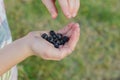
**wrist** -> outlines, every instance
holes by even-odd
[[[27,57],[32,56],[33,55],[31,49],[30,50],[30,45],[29,44],[30,40],[25,36],[25,37],[19,39],[15,41],[14,41],[13,45],[14,43],[17,47],[17,49],[18,47],[21,52],[21,54],[22,54]]]

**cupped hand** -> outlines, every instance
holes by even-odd
[[[53,44],[50,43],[41,37],[41,36],[43,33],[47,33],[48,35],[48,32],[44,31],[43,32],[39,31],[31,32],[32,33],[28,34],[29,38],[32,38],[30,42],[30,49],[33,55],[36,55],[41,57],[46,60],[60,60],[64,58],[71,53],[72,53],[73,49],[74,50],[77,43],[79,39],[80,33],[80,31],[79,24],[75,23],[71,23],[69,24],[64,28],[56,32],[62,33],[64,35],[69,37],[70,38],[68,42],[66,43],[65,44],[65,45],[58,47],[60,48],[55,48]]]
[[[64,14],[67,18],[71,18],[76,16],[80,6],[80,0],[58,0],[60,6]],[[50,13],[52,17],[52,18],[56,18],[58,14],[58,11],[56,7],[55,2],[57,0],[42,0],[43,3],[46,7]]]

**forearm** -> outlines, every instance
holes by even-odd
[[[30,54],[29,50],[27,50],[26,42],[25,42],[23,38],[18,40],[17,40],[10,44],[1,49],[0,50],[0,75],[1,75],[12,67],[25,59],[30,56]]]

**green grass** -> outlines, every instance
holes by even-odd
[[[61,28],[70,22],[74,21],[80,23],[81,27],[81,36],[78,44],[76,48],[73,53],[70,56],[59,62],[55,61],[47,61],[40,59],[42,58],[35,57],[31,57],[27,59],[18,65],[19,75],[19,80],[115,80],[120,79],[120,49],[120,4],[119,6],[120,1],[118,0],[81,0],[81,7],[78,14],[76,18],[69,20],[65,18],[61,11],[59,11],[60,13],[57,19],[52,21],[50,15],[40,0],[7,0],[5,1],[8,20],[12,32],[13,40],[14,40],[26,35],[28,32],[36,30],[48,30],[52,29],[57,30]],[[60,8],[59,6],[56,7]]]

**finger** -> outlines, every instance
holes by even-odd
[[[69,48],[73,50],[74,49],[76,44],[77,44],[78,40],[79,40],[80,32],[79,24],[75,24],[73,27],[74,29],[72,35],[71,34],[70,39],[68,43],[66,44],[70,47]]]
[[[72,24],[71,29],[64,35],[70,38],[74,30],[74,28]],[[74,25],[75,25],[75,24],[74,23]]]
[[[67,33],[67,32],[71,30],[72,26],[76,23],[73,22],[71,23],[70,23],[65,27],[62,29],[58,31],[58,33],[62,33],[63,35]]]
[[[58,0],[64,14],[67,18],[71,18],[72,17],[70,13],[69,8],[68,1],[66,0]]]
[[[60,49],[62,53],[61,56],[62,54],[62,58],[66,57],[68,55],[72,52],[74,48],[72,47],[70,47],[72,46],[68,44],[71,44],[71,41],[74,40],[72,36],[74,36],[74,34],[76,30],[74,29],[76,29],[75,26],[77,24],[75,24],[70,28],[72,29],[68,31],[65,35],[66,37],[67,35],[70,39],[68,43],[63,46],[60,47]]]
[[[71,31],[70,31],[65,35],[68,36],[70,37],[70,39],[68,43],[66,43],[62,48],[64,52],[66,50],[69,55],[74,49],[79,39],[80,31],[79,24],[75,24],[72,28]],[[66,53],[66,55],[67,55],[67,54]]]
[[[60,51],[63,52],[61,54],[62,58],[63,58],[69,55],[72,51],[68,45],[67,44],[69,43],[65,44],[65,45],[60,47]],[[65,35],[67,36],[71,36],[71,33],[75,32],[73,31],[74,29],[69,30],[71,31],[67,31],[69,32]]]
[[[76,0],[68,0],[69,6],[69,10],[73,18],[73,11],[74,13],[76,6],[75,8],[76,4]]]
[[[74,18],[76,16],[79,10],[80,6],[80,0],[76,0],[76,3],[74,11],[72,15]]]
[[[58,13],[57,14],[57,10],[55,4],[55,0],[42,0],[43,3],[46,7],[50,13],[52,17],[52,18],[56,18]]]

